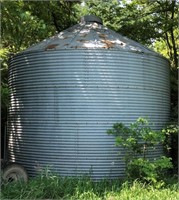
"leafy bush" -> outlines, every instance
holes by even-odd
[[[112,134],[116,136],[116,145],[125,148],[125,158],[124,158],[126,165],[126,174],[128,178],[133,180],[138,179],[145,182],[150,182],[155,183],[162,178],[161,174],[162,174],[168,169],[172,168],[171,158],[167,158],[166,156],[161,156],[160,158],[151,160],[147,158],[148,154],[149,154],[149,150],[155,149],[156,145],[163,144],[166,138],[166,135],[164,131],[155,131],[150,128],[148,120],[143,118],[138,118],[135,123],[131,123],[129,127],[126,126],[122,123],[115,123],[112,128],[107,131],[108,134]]]
[[[164,143],[164,147],[167,155],[171,157],[172,158],[172,162],[174,167],[173,168],[173,173],[178,173],[178,136],[179,126],[175,124],[173,124],[166,126],[167,127],[162,130],[162,131],[166,136],[165,142]]]

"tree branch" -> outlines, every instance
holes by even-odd
[[[177,51],[175,40],[174,35],[174,33],[173,26],[171,26],[170,29],[171,38],[173,51],[174,56],[173,54],[174,64],[177,69],[178,64]],[[174,1],[172,1],[172,10],[171,21],[175,20],[174,19],[174,15],[175,9],[174,11],[175,5],[176,2]]]
[[[57,22],[57,18],[54,12],[51,12],[51,13],[53,20],[54,25],[57,31],[60,32],[61,31],[59,27]]]

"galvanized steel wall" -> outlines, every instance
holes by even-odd
[[[148,117],[155,123],[155,129],[161,129],[168,120],[170,109],[169,78],[169,74],[168,61],[160,57],[147,54],[142,54],[125,51],[109,50],[104,49],[92,50],[88,49],[84,50],[73,49],[55,51],[33,52],[16,55],[10,60],[9,79],[10,90],[11,90],[8,128],[9,142],[9,155],[10,159],[24,165],[30,174],[34,175],[37,171],[46,166],[59,173],[63,176],[67,175],[72,176],[91,172],[92,176],[97,179],[108,177],[114,178],[124,175],[124,171],[123,152],[118,156],[118,150],[114,145],[114,137],[107,135],[106,130],[110,128],[116,122],[122,122],[129,124],[141,116]],[[157,156],[161,154],[161,147],[150,156]]]

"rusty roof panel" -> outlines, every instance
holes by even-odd
[[[40,51],[53,50],[74,49],[78,48],[83,49],[105,49],[103,48],[117,50],[131,51],[139,53],[147,53],[155,55],[159,55],[153,51],[134,41],[117,33],[114,31],[102,25],[101,22],[97,22],[100,20],[95,20],[94,16],[91,18],[83,18],[82,22],[71,27],[67,29],[48,39],[46,39],[39,43],[25,50],[24,52]],[[50,48],[54,46],[55,45],[55,48]],[[86,19],[87,21],[84,20]]]

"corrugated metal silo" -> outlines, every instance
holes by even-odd
[[[90,172],[94,179],[100,179],[106,177],[115,178],[124,175],[124,169],[123,152],[118,156],[118,150],[114,145],[114,137],[107,135],[106,130],[110,128],[116,122],[122,122],[128,124],[132,122],[141,116],[148,116],[155,124],[154,129],[160,129],[168,121],[170,109],[169,78],[169,72],[168,61],[158,54],[135,42],[103,26],[100,18],[93,16],[84,16],[82,22],[38,44],[33,46],[11,58],[9,72],[9,84],[11,92],[8,125],[8,138],[9,156],[10,160],[18,162],[26,167],[30,175],[34,175],[39,168],[49,166],[52,170],[57,172],[64,176],[75,176],[84,173]],[[159,156],[162,150],[159,148],[154,151],[153,156]]]

